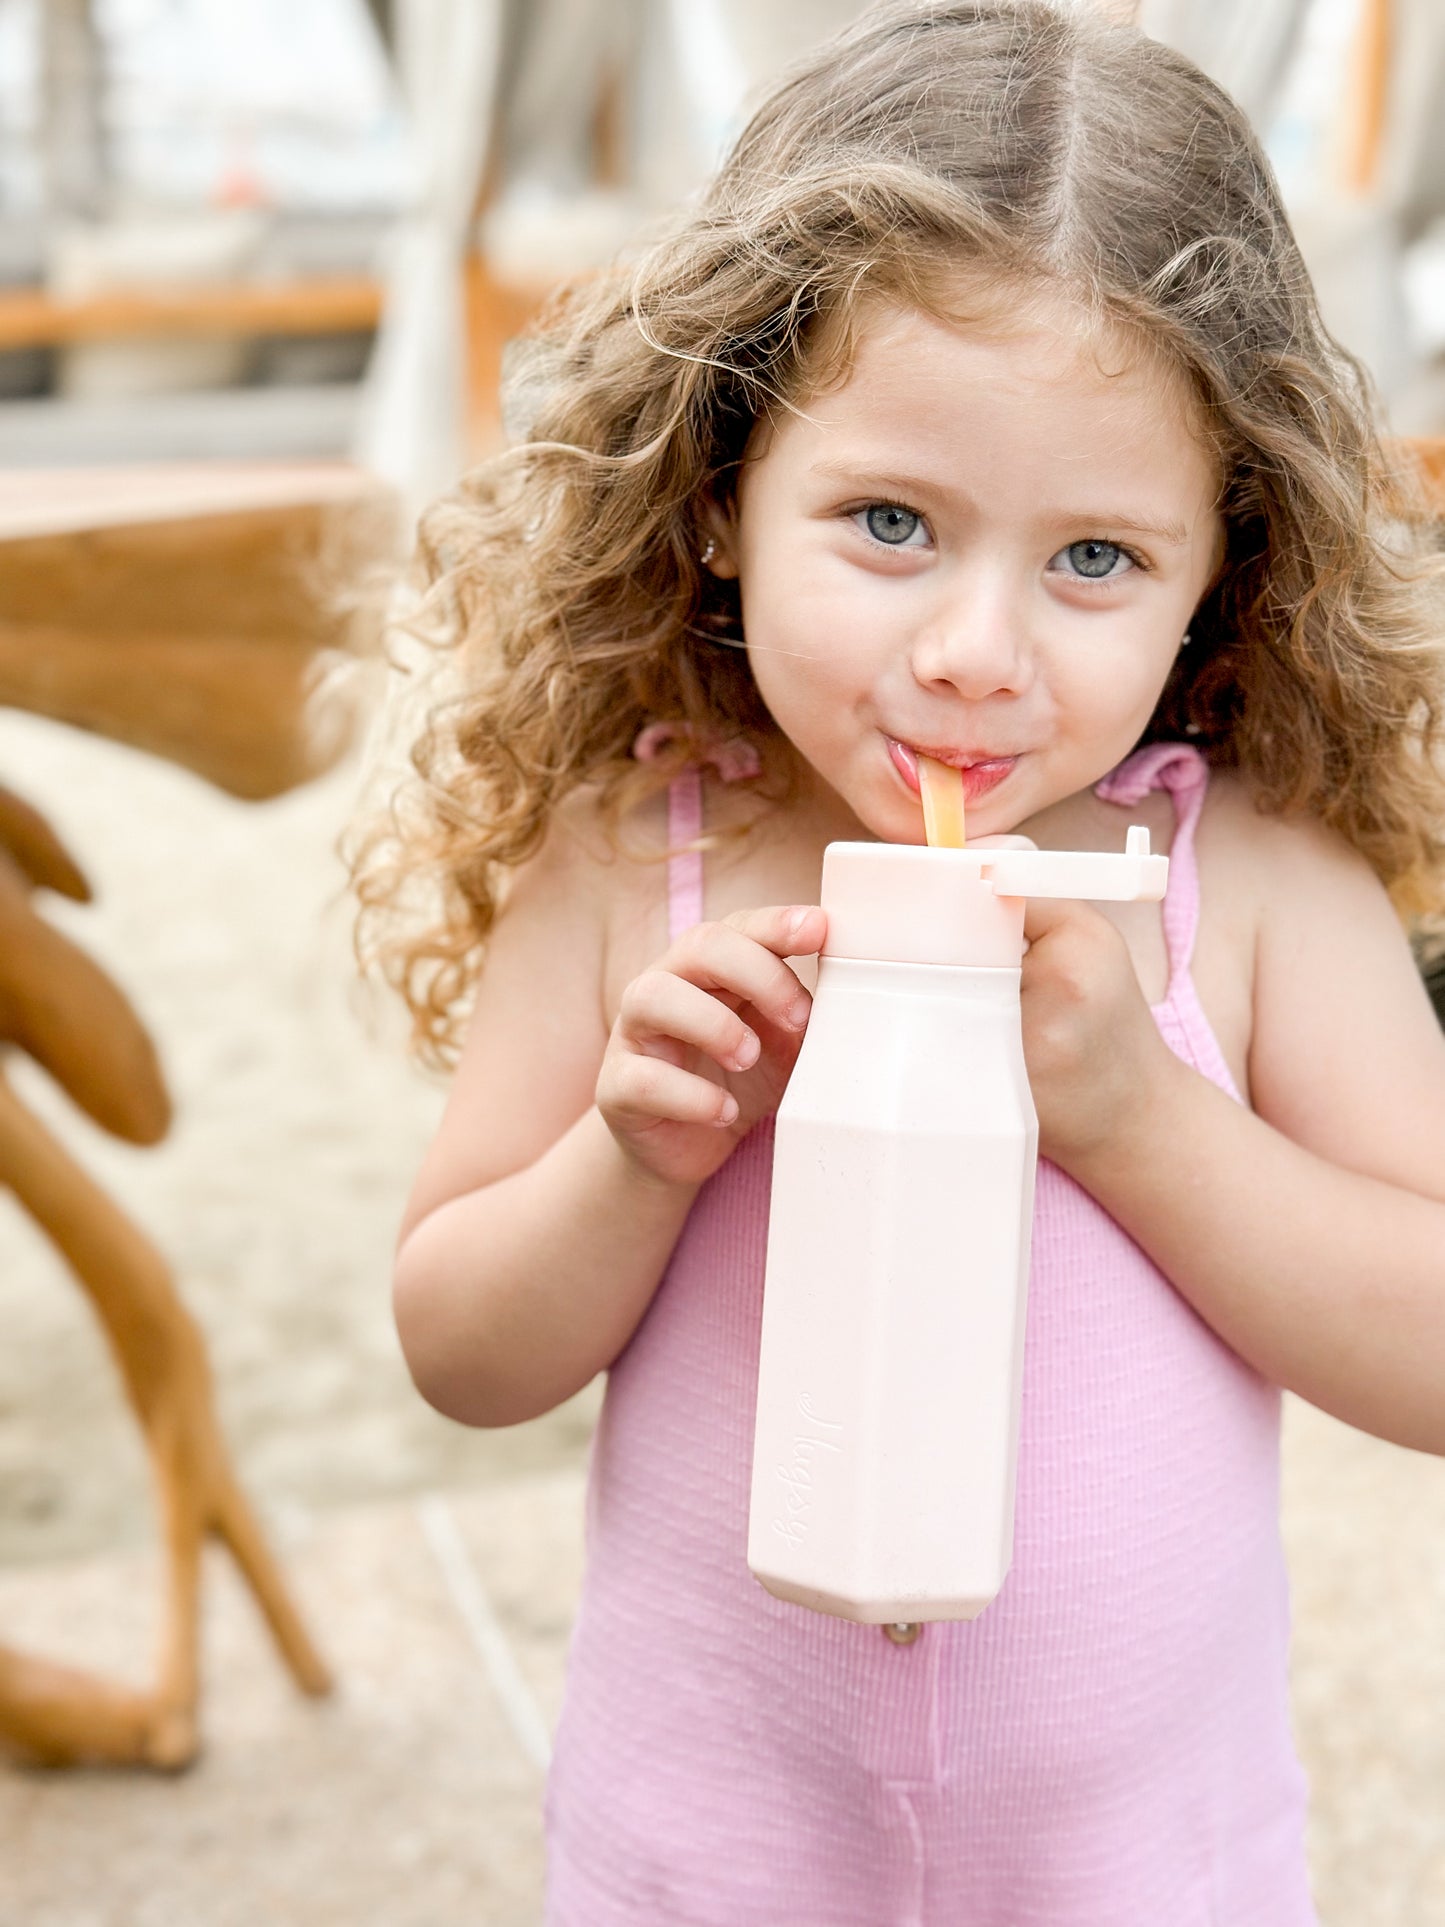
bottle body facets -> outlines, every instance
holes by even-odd
[[[1018,969],[823,957],[808,1034],[777,1117],[748,1561],[768,1591],[816,1609],[871,1623],[973,1618],[995,1597],[1009,1566],[1037,1128],[1022,1055]]]
[[[1158,901],[1167,887],[1168,858],[1150,854],[1148,830],[1131,826],[1123,853],[1036,850],[1025,838],[997,837],[962,849],[838,842],[825,851],[821,896],[829,922],[808,1030],[777,1117],[747,1560],[762,1585],[781,1598],[862,1622],[889,1624],[976,1617],[1000,1591],[1010,1564],[1037,1139],[1022,1043],[1021,970],[1028,896]]]

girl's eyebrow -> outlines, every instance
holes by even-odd
[[[810,472],[820,478],[848,483],[863,489],[892,490],[900,495],[929,493],[947,495],[955,493],[937,479],[885,471],[865,461],[821,460],[811,465]]]
[[[1083,526],[1096,525],[1101,528],[1150,537],[1163,545],[1174,547],[1185,547],[1191,539],[1187,527],[1178,520],[1155,521],[1127,510],[1122,512],[1100,511],[1096,506],[1082,511],[1059,510],[1056,519],[1060,522]]]
[[[1168,547],[1185,547],[1191,538],[1189,529],[1179,519],[1156,520],[1134,510],[1111,511],[1092,505],[1080,510],[1047,508],[1039,519],[1063,525],[1098,528],[1149,537]],[[861,490],[876,489],[896,494],[904,499],[929,495],[946,497],[958,493],[936,478],[879,470],[865,463],[822,460],[811,465],[810,472],[820,478],[853,484]]]

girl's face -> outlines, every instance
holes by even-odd
[[[847,379],[754,433],[730,513],[717,512],[717,573],[739,577],[744,635],[754,679],[775,720],[814,773],[869,834],[891,842],[923,841],[915,755],[925,753],[964,770],[970,835],[1008,831],[1046,806],[1086,788],[1122,759],[1143,732],[1222,547],[1213,466],[1192,430],[1183,380],[1112,341],[1100,344],[1073,307],[1031,304],[1027,319],[986,330],[946,323],[913,309],[885,309],[863,328]]]

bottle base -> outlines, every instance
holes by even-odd
[[[1002,1583],[989,1590],[977,1589],[967,1594],[944,1597],[902,1593],[862,1598],[811,1585],[777,1574],[760,1572],[753,1567],[753,1576],[773,1597],[824,1614],[861,1624],[883,1626],[912,1625],[939,1622],[970,1621],[977,1618],[994,1600]]]

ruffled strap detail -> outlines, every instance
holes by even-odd
[[[1170,849],[1169,881],[1162,909],[1162,922],[1169,962],[1171,996],[1177,980],[1188,972],[1197,932],[1200,898],[1194,838],[1209,782],[1209,766],[1200,751],[1187,744],[1161,742],[1135,752],[1095,786],[1095,794],[1107,802],[1126,806],[1137,803],[1147,794],[1161,787],[1170,793],[1177,821]]]
[[[647,726],[634,741],[632,755],[641,762],[656,761],[675,741],[686,744],[694,760],[671,781],[668,791],[668,901],[669,941],[673,941],[704,918],[703,853],[698,845],[703,831],[703,767],[712,767],[725,784],[758,776],[762,762],[755,747],[743,737],[720,743],[703,743],[685,723],[660,721]]]
[[[761,772],[761,759],[755,746],[745,738],[739,737],[723,742],[702,741],[685,723],[662,721],[648,725],[637,737],[632,748],[633,758],[643,762],[655,761],[675,742],[686,744],[694,767],[712,767],[725,783],[750,779]]]

